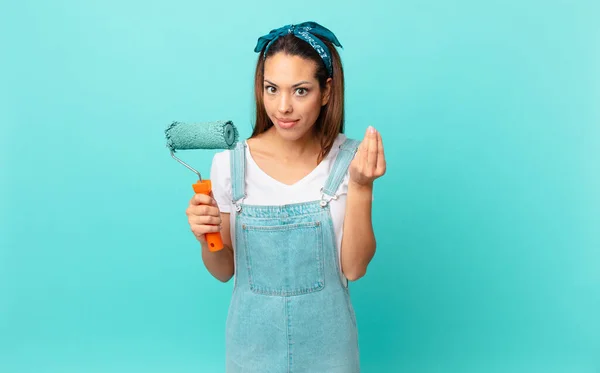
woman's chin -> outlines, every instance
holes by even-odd
[[[306,133],[306,131],[301,131],[303,130],[299,127],[285,128],[280,127],[276,124],[275,126],[277,135],[286,141],[296,141],[301,139],[305,137]]]

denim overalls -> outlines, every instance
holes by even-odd
[[[322,190],[322,200],[281,206],[259,206],[242,204],[245,194],[245,142],[240,142],[231,153],[232,196],[236,208],[235,231],[235,259],[236,263],[234,287],[226,324],[226,373],[355,373],[360,371],[356,321],[347,286],[340,276],[338,254],[329,205],[342,181],[356,152],[359,141],[347,139],[340,148],[331,173]]]

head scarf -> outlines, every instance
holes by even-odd
[[[334,74],[332,66],[331,53],[328,48],[318,36],[322,37],[336,46],[342,47],[336,36],[331,31],[315,22],[305,22],[296,25],[290,24],[277,29],[271,30],[269,34],[260,37],[254,50],[257,54],[264,49],[264,56],[266,57],[269,47],[280,37],[291,34],[310,44],[313,49],[317,52],[325,64],[330,77]]]

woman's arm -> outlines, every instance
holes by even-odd
[[[188,218],[188,222],[193,233],[201,245],[201,252],[203,261],[206,268],[214,277],[223,282],[227,282],[234,274],[234,268],[233,251],[231,242],[229,213],[221,213],[215,199],[211,196],[200,194],[195,194],[192,198],[186,211]],[[224,248],[221,250],[214,252],[209,251],[205,235],[212,232],[220,232]]]
[[[372,197],[372,186],[363,186],[350,182],[348,189],[342,243],[341,259],[342,265],[342,271],[348,280],[355,281],[365,275],[367,267],[375,253],[376,246],[376,242],[373,230],[371,217]]]
[[[355,281],[364,276],[368,265],[375,254],[376,244],[372,223],[372,196],[374,180],[385,173],[386,166],[381,135],[370,126],[349,169],[350,181],[349,181],[341,249],[341,259],[342,271],[348,280]]]

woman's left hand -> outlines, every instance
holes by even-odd
[[[357,185],[369,187],[373,184],[374,180],[384,175],[386,168],[386,163],[384,153],[383,145],[380,133],[370,126],[367,130],[364,138],[358,149],[357,153],[350,165],[349,172],[351,182]]]

